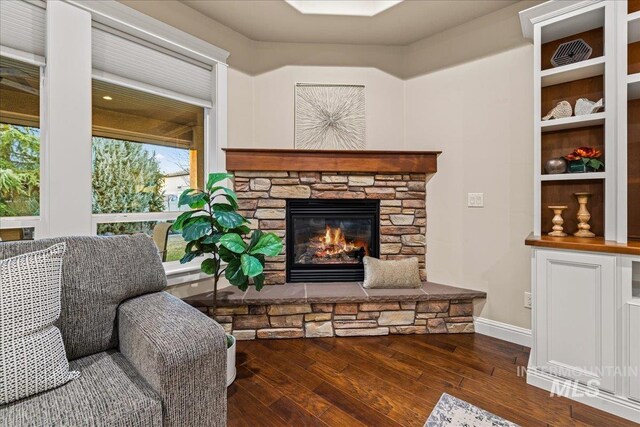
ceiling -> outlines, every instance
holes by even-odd
[[[516,3],[516,0],[406,0],[374,16],[307,15],[300,12],[283,0],[180,0],[185,4],[210,18],[223,24],[253,40],[269,42],[357,44],[382,45],[407,45]]]

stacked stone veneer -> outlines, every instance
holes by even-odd
[[[243,305],[217,308],[214,317],[226,330],[240,340],[315,337],[376,336],[394,334],[465,333],[474,333],[473,316],[473,305],[471,300],[431,300],[427,301],[391,302],[333,303],[278,304],[268,305]]]
[[[369,174],[302,172],[256,172],[234,171],[234,187],[239,199],[240,213],[252,221],[251,227],[275,233],[284,239],[286,231],[286,199],[380,199],[380,259],[401,259],[415,256],[419,259],[421,279],[426,280],[425,259],[426,221],[425,198],[426,174]],[[265,284],[285,284],[285,257],[284,252],[280,255],[268,259],[265,268]]]

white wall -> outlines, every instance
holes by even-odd
[[[228,141],[227,145],[230,147],[252,147],[254,143],[253,107],[254,109],[253,94],[253,77],[235,69],[229,67],[228,72]]]
[[[523,307],[523,293],[530,289],[530,250],[524,246],[524,239],[533,228],[533,183],[532,144],[533,126],[532,47],[526,46],[408,80],[405,87],[406,149],[443,150],[438,160],[438,171],[427,185],[427,272],[428,280],[486,291],[488,298],[480,316],[526,328],[530,328],[530,310]],[[485,207],[481,209],[466,207],[467,192],[484,192]]]
[[[398,78],[374,68],[352,67],[332,67],[288,66],[253,77],[233,69],[229,73],[229,147],[294,148],[294,88],[296,83],[318,83],[365,84],[366,133],[367,149],[404,149],[404,81]]]

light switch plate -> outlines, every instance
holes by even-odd
[[[483,193],[468,193],[468,207],[484,207],[484,197]]]

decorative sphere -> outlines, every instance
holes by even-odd
[[[561,174],[567,172],[567,161],[563,158],[553,158],[546,162],[544,167],[545,171],[549,174]]]

